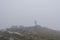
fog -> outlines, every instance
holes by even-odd
[[[37,20],[37,23],[42,26],[46,27],[57,30],[60,30],[60,0],[0,0],[0,28],[4,28],[9,27],[13,25],[27,25],[25,26],[29,25],[27,26],[34,25],[34,20]]]

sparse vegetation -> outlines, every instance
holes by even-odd
[[[31,27],[24,27],[23,25],[22,27],[17,27],[15,26],[15,27],[8,28],[8,29],[5,31],[4,32],[0,31],[0,35],[3,35],[0,37],[0,40],[8,40],[10,37],[13,37],[14,38],[14,40],[60,40],[60,32],[59,31],[51,30],[51,29],[45,28],[40,26],[40,25],[31,26]],[[18,34],[15,34],[13,33],[11,34],[7,31],[16,32],[22,34],[23,36],[18,36]],[[16,27],[16,28],[15,28]],[[12,35],[12,36],[11,36]]]

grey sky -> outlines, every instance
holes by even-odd
[[[40,23],[40,25],[48,27],[54,29],[59,30],[60,28],[60,0],[0,0],[0,27],[3,28],[13,25],[35,25],[33,23],[36,18],[37,21],[39,25]]]

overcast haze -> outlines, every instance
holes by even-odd
[[[33,23],[35,19],[36,19],[39,25],[43,26],[54,29],[59,30],[60,30],[60,0],[0,0],[0,28],[3,28],[8,27],[12,25],[34,25],[34,23]]]

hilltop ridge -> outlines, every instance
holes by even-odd
[[[35,22],[35,25],[33,26],[22,26],[24,25],[17,26],[13,26],[9,28],[8,28],[4,31],[1,30],[0,33],[0,39],[3,37],[4,40],[6,38],[10,40],[11,39],[15,40],[13,39],[17,40],[21,40],[19,39],[24,40],[60,40],[60,31],[53,30],[45,27],[43,27],[37,24],[36,20]],[[12,37],[13,37],[13,38],[12,39]]]

